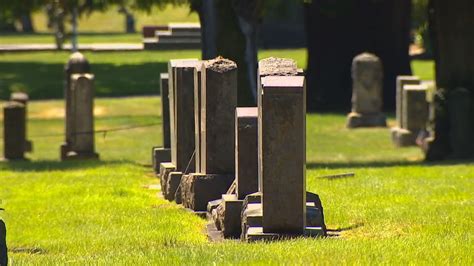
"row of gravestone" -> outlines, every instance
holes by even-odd
[[[153,168],[160,179],[162,192],[166,199],[180,203],[186,208],[210,219],[225,238],[240,238],[245,241],[270,240],[296,236],[324,236],[326,232],[321,203],[317,194],[306,192],[305,177],[305,104],[306,100],[305,78],[292,59],[269,58],[259,61],[258,80],[258,107],[237,107],[237,64],[222,57],[207,61],[200,61],[195,59],[175,60],[170,61],[167,75],[161,74],[162,105],[163,111],[163,147],[153,147]]]
[[[94,95],[94,76],[90,72],[90,67],[89,63],[81,53],[73,53],[65,67],[65,87],[64,92],[66,105],[65,112],[65,143],[61,145],[60,150],[61,160],[74,159],[98,159],[98,155],[95,151],[94,144],[94,119],[93,115]],[[27,132],[26,128],[28,95],[24,93],[12,93],[10,101],[5,104],[3,109],[4,115],[4,160],[25,160],[25,152],[32,151],[32,142],[27,140]]]
[[[353,93],[352,100],[352,112],[348,115],[347,126],[349,128],[387,126],[385,115],[382,113],[383,73],[383,67],[379,58],[372,54],[364,53],[355,57],[352,64]],[[396,126],[391,129],[392,141],[397,146],[407,146],[418,145],[423,146],[424,139],[429,140],[428,136],[427,125],[432,107],[427,100],[428,96],[428,88],[426,84],[422,84],[419,78],[414,76],[398,76],[396,82],[396,118],[397,122]]]

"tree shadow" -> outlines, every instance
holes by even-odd
[[[113,160],[109,161],[91,160],[73,160],[67,161],[45,160],[32,161],[26,160],[21,161],[16,161],[0,162],[0,170],[9,170],[17,172],[28,171],[35,171],[40,172],[45,171],[66,170],[85,169],[98,167],[103,166],[114,166],[124,164],[132,164],[139,165],[135,162],[130,160]]]
[[[2,79],[0,83],[0,99],[8,99],[10,95],[11,91],[24,91],[28,93],[31,99],[57,99],[63,97],[64,72],[64,64],[56,63],[20,62],[0,62],[0,78]],[[167,72],[167,62],[160,62],[152,63],[147,63],[118,65],[110,63],[97,63],[92,65],[92,72],[95,76],[96,96],[123,96],[142,95],[159,94],[159,73]]]

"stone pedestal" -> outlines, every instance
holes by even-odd
[[[417,138],[420,132],[426,129],[429,113],[429,104],[426,99],[427,95],[427,86],[423,84],[418,85],[404,85],[402,91],[402,108],[400,120],[400,127],[391,128],[392,140],[396,146],[402,147],[405,146],[416,146]]]
[[[197,120],[200,120],[199,152],[197,152],[200,162],[199,173],[189,175],[186,179],[182,178],[181,189],[182,201],[184,206],[195,211],[206,211],[207,202],[221,198],[222,194],[226,193],[234,178],[235,166],[235,157],[234,153],[235,143],[235,109],[237,105],[237,67],[235,63],[229,60],[222,58],[217,58],[203,63],[201,70],[201,97],[196,97],[195,100],[200,103],[200,114],[197,114]]]
[[[249,194],[258,192],[258,118],[258,107],[238,107],[236,111],[235,140],[235,164],[236,192],[238,199],[242,200]]]
[[[69,110],[66,118],[69,131],[66,133],[70,134],[66,137],[67,143],[61,147],[61,160],[72,159],[98,159],[98,155],[95,151],[94,144],[94,117],[93,113],[94,85],[94,75],[90,74],[73,74],[70,81],[69,102],[70,106],[66,108]]]
[[[27,106],[29,99],[29,95],[23,92],[15,92],[10,94],[10,101],[17,102],[18,102],[24,105],[25,109],[25,119],[27,122],[28,118],[28,110]],[[26,140],[25,147],[25,151],[28,152],[32,152],[33,150],[33,145],[32,141],[28,140]],[[28,135],[27,124],[26,122],[25,127],[25,136],[27,136]]]
[[[162,123],[163,147],[152,147],[152,166],[155,173],[159,173],[160,164],[164,162],[171,162],[171,155],[170,124],[170,117],[169,94],[169,85],[168,83],[169,77],[168,73],[160,73],[160,86],[162,109]]]
[[[306,102],[304,77],[281,77],[269,76],[261,79],[262,87],[261,104],[259,108],[259,147],[258,154],[260,171],[259,176],[260,191],[262,192],[263,222],[263,233],[293,234],[303,234],[305,226],[305,137],[305,110]],[[284,152],[281,147],[285,147]]]
[[[355,57],[352,63],[352,77],[353,83],[352,106],[352,112],[348,115],[347,128],[366,127],[386,127],[386,121],[385,117],[381,111],[383,103],[382,101],[383,85],[383,71],[382,64],[379,58],[372,54],[364,53]]]
[[[160,89],[162,108],[162,122],[163,144],[163,148],[170,148],[171,146],[170,127],[170,111],[169,88],[169,74],[167,73],[161,73],[160,76]]]
[[[3,136],[4,146],[4,160],[24,160],[25,158],[24,154],[26,151],[26,122],[25,105],[21,103],[17,102],[7,102],[3,108],[3,120],[4,124],[3,127],[4,131]]]
[[[177,171],[186,172],[194,172],[194,162],[193,155],[195,147],[194,124],[194,68],[199,61],[190,59],[191,60],[171,60],[169,66],[169,72],[170,76],[169,85],[170,108],[171,136],[171,161],[175,166]]]
[[[195,147],[194,138],[194,67],[200,62],[196,59],[178,59],[169,61],[168,68],[168,87],[170,142],[171,146],[170,151],[170,161],[165,165],[167,169],[162,169],[163,163],[161,163],[159,176],[162,187],[162,193],[166,199],[174,198],[176,194],[170,195],[167,193],[171,191],[166,189],[168,183],[170,171],[162,171],[173,169],[172,171],[180,172],[184,174],[194,171],[194,151]],[[177,177],[182,178],[178,175],[173,175],[173,183]]]

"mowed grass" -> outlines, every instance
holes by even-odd
[[[62,100],[32,101],[29,106],[29,138],[34,141],[35,151],[30,156],[31,162],[0,163],[0,198],[6,211],[1,214],[7,222],[9,254],[13,264],[157,264],[161,265],[202,264],[437,264],[473,265],[474,260],[473,250],[474,204],[474,163],[450,162],[438,165],[421,163],[422,153],[416,148],[397,149],[391,144],[389,130],[385,128],[349,130],[345,128],[345,114],[313,114],[307,116],[307,189],[320,195],[324,207],[327,226],[337,236],[320,239],[299,239],[270,243],[244,243],[230,240],[217,243],[208,242],[204,230],[206,221],[157,196],[159,191],[143,187],[158,183],[149,166],[151,146],[161,145],[161,129],[160,125],[129,130],[96,135],[96,145],[101,157],[101,162],[59,162],[59,146],[63,140]],[[96,129],[108,129],[160,123],[160,97],[136,97],[132,98],[96,98]],[[329,180],[321,176],[354,171],[355,177]]]
[[[201,54],[199,50],[188,50],[186,51],[159,51],[125,52],[96,53],[88,52],[84,53],[92,65],[92,71],[95,75],[96,95],[101,97],[108,96],[124,96],[157,94],[159,90],[159,73],[167,72],[167,64],[170,59],[185,58],[200,58]],[[29,53],[0,53],[0,99],[7,99],[12,91],[27,91],[32,99],[41,99],[62,98],[63,92],[64,66],[70,54],[66,52],[31,52]],[[258,53],[260,58],[265,58],[270,56],[292,58],[298,62],[298,67],[306,68],[307,56],[305,49],[292,49],[290,50],[262,50]],[[413,72],[425,80],[434,80],[434,75],[433,61],[412,61]]]

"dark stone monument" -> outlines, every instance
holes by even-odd
[[[167,162],[171,161],[171,155],[170,124],[170,116],[169,93],[169,86],[168,82],[169,78],[169,73],[161,73],[160,76],[161,100],[162,106],[162,127],[163,143],[163,147],[153,147],[152,152],[152,163],[155,173],[159,173],[160,169],[160,164],[163,162]]]
[[[94,143],[94,119],[93,115],[94,97],[94,75],[90,74],[90,65],[84,56],[81,53],[77,52],[72,54],[65,68],[66,76],[65,94],[66,108],[65,126],[66,130],[66,141],[61,147],[61,160],[74,159],[98,159],[99,155],[95,152]]]
[[[18,102],[23,104],[25,107],[25,119],[27,122],[28,118],[28,110],[27,106],[29,99],[29,95],[23,92],[15,92],[10,94],[10,101]],[[32,152],[33,150],[33,145],[32,141],[28,140],[26,140],[25,147],[25,151],[28,152]],[[27,136],[28,135],[27,124],[26,122],[25,127],[25,136]]]
[[[194,171],[195,164],[194,159],[195,142],[194,119],[194,68],[200,62],[196,59],[180,59],[176,60],[170,60],[168,67],[168,92],[170,116],[171,164],[160,163],[160,177],[163,195],[167,199],[174,200],[176,191],[180,187],[173,184],[180,183],[182,175]],[[169,173],[173,173],[172,177]]]
[[[8,264],[8,256],[6,240],[6,233],[7,233],[5,224],[3,220],[1,218],[0,221],[0,266],[7,266]]]
[[[375,55],[367,53],[363,53],[355,57],[352,63],[352,79],[353,83],[352,102],[352,112],[348,115],[347,128],[366,127],[386,127],[386,120],[385,116],[382,112],[383,99],[382,95],[383,91],[383,68],[380,59]]]
[[[222,194],[226,193],[234,178],[235,164],[234,150],[235,140],[234,131],[235,109],[237,105],[237,67],[235,63],[229,60],[220,57],[215,59],[204,62],[201,69],[201,96],[200,101],[201,105],[199,117],[200,123],[200,139],[199,148],[200,172],[189,175],[182,179],[181,186],[181,198],[184,206],[195,211],[206,212],[207,202],[221,198]]]
[[[305,191],[305,162],[306,158],[305,123],[306,101],[305,79],[298,70],[294,61],[287,59],[270,58],[260,61],[259,66],[258,146],[258,180],[259,192],[247,195],[243,201],[241,221],[242,240],[250,241],[261,240],[275,240],[283,237],[304,236],[325,236],[325,229],[323,211],[318,195]]]
[[[26,120],[25,105],[21,103],[17,102],[8,102],[3,106],[4,120],[4,131],[3,135],[4,145],[4,160],[24,160],[25,158],[24,154],[27,150],[26,131]]]
[[[257,141],[258,129],[258,107],[240,107],[236,109],[236,123],[235,128],[236,132],[235,155],[236,156],[235,161],[236,194],[238,199],[242,200],[249,194],[258,192],[258,145]]]

